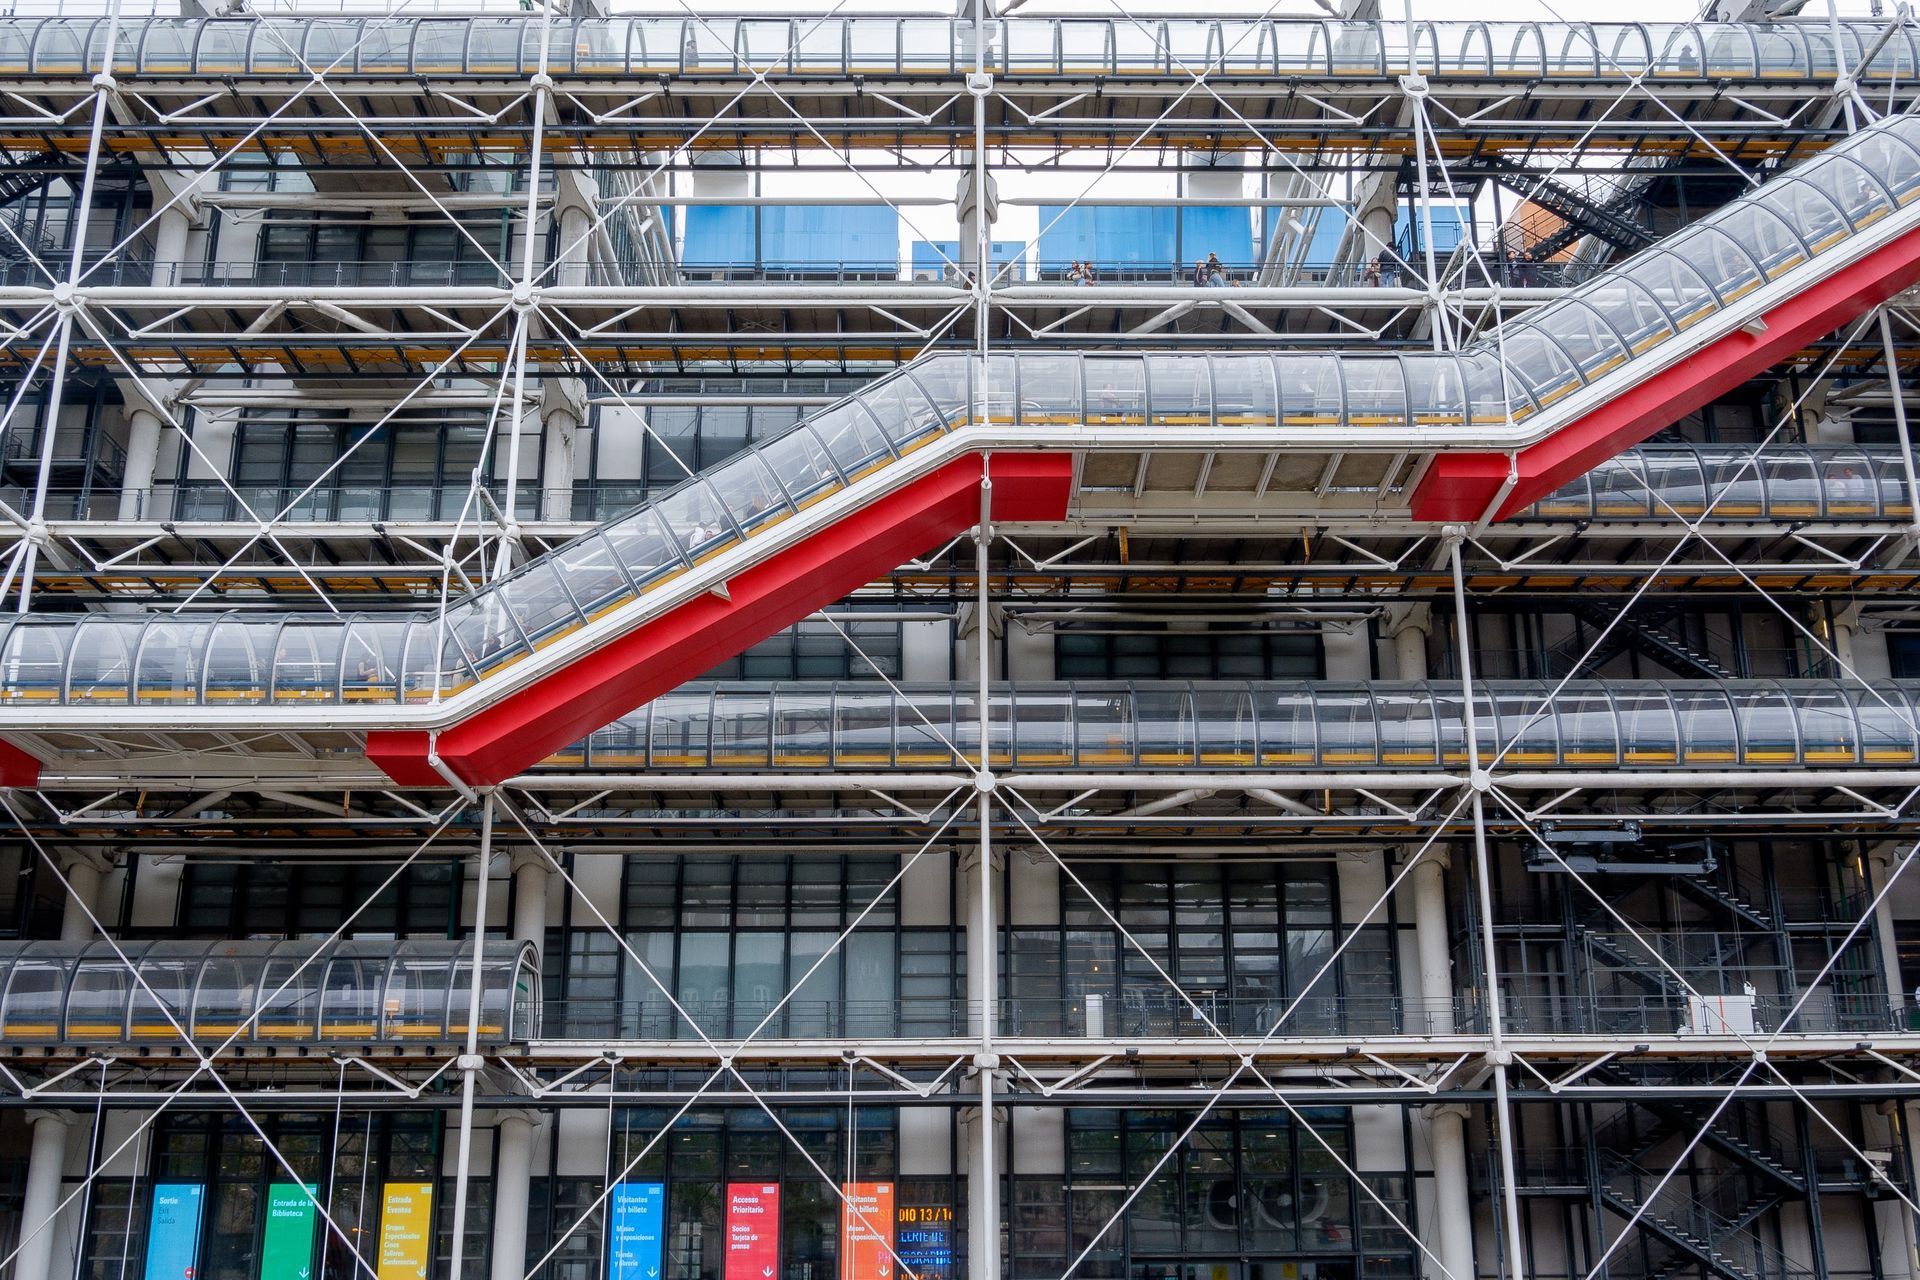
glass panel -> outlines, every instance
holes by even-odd
[[[60,698],[68,642],[72,632],[69,627],[22,620],[8,630],[4,650],[0,650],[0,676],[4,681],[4,699],[11,702],[54,702]]]
[[[1621,277],[1634,282],[1644,288],[1677,327],[1682,330],[1713,312],[1718,306],[1714,288],[1700,272],[1682,258],[1664,251],[1652,251],[1636,256],[1620,270]],[[1758,272],[1748,263],[1744,270],[1750,283],[1758,283]]]
[[[1523,322],[1516,325],[1503,326],[1502,344],[1509,368],[1531,391],[1534,398],[1543,408],[1581,384],[1569,357],[1546,335],[1531,323]]]
[[[1261,356],[1215,356],[1211,358],[1216,421],[1221,427],[1270,426],[1277,422],[1272,360]]]
[[[669,538],[656,513],[649,507],[605,529],[604,536],[609,547],[635,583],[642,587],[684,567],[676,544]]]
[[[560,637],[584,621],[561,581],[552,560],[537,560],[500,582],[493,592],[506,612],[510,614],[530,643],[536,647]]]
[[[108,953],[89,956],[78,964],[66,999],[64,1040],[99,1044],[125,1041],[128,1009],[134,986],[133,975],[119,957]],[[137,964],[147,946],[137,945],[126,948],[128,957]]]
[[[281,622],[276,618],[252,621],[228,618],[217,623],[207,648],[204,698],[206,702],[259,703],[268,698],[274,648]]]
[[[1604,278],[1575,296],[1606,324],[1637,354],[1673,334],[1674,327],[1666,312],[1647,289],[1629,278],[1615,276]]]
[[[339,666],[344,629],[330,618],[289,618],[279,634],[274,658],[273,697],[275,702],[331,700],[339,684]]]
[[[872,420],[856,403],[848,402],[824,412],[807,424],[818,436],[839,468],[850,480],[856,479],[870,467],[890,456],[887,441]]]
[[[1090,425],[1136,425],[1145,423],[1145,364],[1140,358],[1088,356],[1085,361],[1087,420]]]
[[[1900,204],[1904,204],[1920,193],[1920,156],[1914,148],[1883,130],[1876,130],[1859,136],[1843,149],[1850,159],[1856,161],[1882,184]]]
[[[1466,391],[1459,363],[1454,357],[1445,355],[1407,355],[1400,360],[1407,383],[1407,397],[1414,421],[1417,425],[1465,425],[1467,420]]]
[[[1080,359],[1070,356],[1024,356],[1019,359],[1020,422],[1031,424],[1077,423],[1082,419],[1082,409],[1079,383]]]
[[[1544,309],[1535,320],[1540,329],[1553,337],[1560,348],[1572,359],[1582,378],[1589,381],[1610,371],[1626,361],[1628,353],[1620,340],[1596,314],[1576,301],[1568,300]]]
[[[197,698],[201,655],[211,628],[209,621],[176,622],[155,620],[150,622],[144,632],[136,658],[136,700],[143,703],[191,702]]]
[[[1843,156],[1829,156],[1819,161],[1796,170],[1794,176],[1837,204],[1853,227],[1862,227],[1882,216],[1894,206],[1887,189],[1862,166]]]
[[[1819,253],[1847,235],[1851,229],[1836,203],[1811,184],[1803,181],[1797,176],[1773,180],[1751,197],[1755,203],[1779,214],[1812,252]]]
[[[1285,425],[1331,426],[1340,425],[1344,411],[1340,359],[1329,356],[1284,356],[1276,358],[1275,370],[1282,420]]]
[[[1157,425],[1211,425],[1211,393],[1206,359],[1198,357],[1168,356],[1151,356],[1147,359],[1150,394],[1150,421]]]
[[[1357,429],[1385,426],[1403,425],[1407,419],[1405,388],[1399,360],[1392,358],[1349,357],[1342,361],[1342,371],[1345,379],[1347,424]]]
[[[800,426],[761,447],[758,452],[770,472],[779,478],[789,497],[801,509],[839,487],[841,480],[832,460],[818,437],[807,426]]]
[[[1805,260],[1806,250],[1785,220],[1756,202],[1735,205],[1713,219],[1713,226],[1669,246],[1676,253],[1686,256],[1713,280],[1726,302],[1746,291],[1743,286],[1749,278],[1742,269],[1749,257],[1770,279]]]
[[[132,649],[138,638],[141,623],[100,617],[96,615],[83,620],[74,630],[72,653],[67,673],[66,700],[70,703],[125,703],[129,695]]]

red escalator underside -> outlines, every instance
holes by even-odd
[[[971,453],[881,498],[726,581],[727,598],[705,593],[582,656],[578,660],[439,732],[436,750],[444,767],[471,785],[496,785],[632,710],[711,669],[715,665],[978,523],[983,455]],[[995,520],[1044,522],[1064,519],[1070,495],[1072,460],[1066,453],[991,454],[992,515]],[[367,735],[367,756],[401,785],[439,787],[447,782],[428,762],[429,736],[425,731],[377,731]]]
[[[1413,495],[1412,514],[1418,521],[1477,522],[1498,499],[1495,520],[1510,516],[1807,346],[1920,280],[1920,230],[1906,234],[1764,312],[1763,330],[1740,329],[1724,336],[1689,357],[1635,385],[1615,399],[1513,456],[1517,480],[1510,492],[1500,497],[1510,471],[1507,453],[1445,453],[1437,456]]]

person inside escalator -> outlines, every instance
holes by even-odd
[[[1209,287],[1225,287],[1227,282],[1225,271],[1216,253],[1209,253],[1205,264],[1206,270],[1205,284]]]
[[[1368,262],[1363,272],[1362,282],[1364,286],[1369,288],[1378,287],[1381,282],[1381,260],[1376,257]]]
[[[1192,275],[1192,284],[1196,287],[1207,287],[1207,264],[1205,260],[1197,260]]]

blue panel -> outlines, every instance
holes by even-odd
[[[851,271],[897,273],[899,260],[899,214],[887,205],[846,205],[842,206],[763,206],[761,210],[761,266],[780,270],[844,268]]]
[[[613,1187],[610,1209],[610,1230],[608,1256],[608,1280],[659,1280],[664,1264],[664,1232],[665,1186],[656,1182],[638,1183],[624,1182]]]
[[[201,1184],[157,1183],[153,1188],[148,1237],[145,1280],[191,1280],[195,1273],[205,1188]]]
[[[1212,254],[1217,255],[1224,266],[1232,270],[1245,270],[1254,265],[1251,211],[1243,207],[1190,206],[1179,209],[1179,254],[1182,265],[1188,267]]]
[[[1155,207],[1079,205],[1070,207],[1041,205],[1038,210],[1041,233],[1039,241],[1039,264],[1042,271],[1063,272],[1073,261],[1088,260],[1108,269],[1150,269],[1158,274],[1172,271],[1178,262],[1176,211],[1173,206]]]
[[[742,206],[687,206],[682,251],[682,264],[695,267],[752,267],[756,261],[755,208]]]

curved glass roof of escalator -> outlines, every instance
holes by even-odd
[[[0,1039],[13,1044],[211,1044],[299,1046],[319,1044],[459,1042],[467,1036],[473,947],[459,941],[346,940],[323,947],[314,941],[166,941],[83,942],[0,942]],[[482,968],[479,1038],[484,1044],[527,1038],[534,1028],[539,977],[532,945],[495,940],[487,946]]]
[[[514,17],[389,17],[372,26],[351,17],[124,18],[115,73],[146,76],[301,76],[309,65],[336,75],[520,77],[543,70],[556,76],[668,76],[744,74],[751,69],[800,76],[952,76],[975,69],[973,24],[966,20],[864,16],[827,18],[619,17],[558,20],[543,57],[540,21]],[[1577,80],[1807,80],[1834,76],[1841,60],[1855,79],[1911,81],[1920,62],[1920,31],[1902,22],[1883,40],[1884,20],[1786,21],[1759,24],[1697,23],[1420,22],[1413,29],[1424,70],[1435,77]],[[1405,23],[1309,19],[999,18],[988,22],[988,70],[1004,76],[1187,76],[1189,67],[1209,66],[1216,77],[1275,76],[1388,77],[1408,65]],[[88,75],[99,68],[107,19],[81,17],[0,19],[0,75]]]
[[[1461,690],[1457,683],[1169,682],[1025,683],[996,687],[987,710],[993,767],[1047,770],[1259,768],[1326,771],[1464,767],[1468,764]],[[1650,682],[1580,680],[1559,688],[1551,681],[1492,681],[1478,688],[1475,705],[1480,760],[1515,768],[1627,768],[1896,767],[1920,762],[1920,682],[1796,680]],[[547,761],[545,767],[664,771],[892,770],[957,768],[978,763],[981,709],[970,689],[949,685],[890,689],[865,682],[692,685],[668,694]]]

